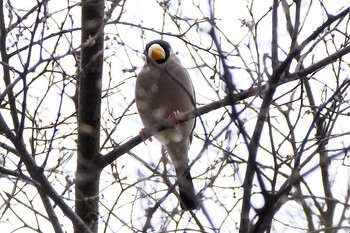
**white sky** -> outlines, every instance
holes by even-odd
[[[106,94],[107,90],[111,95],[103,99],[102,122],[110,131],[114,126],[113,119],[118,119],[134,97],[135,74],[139,72],[143,64],[143,47],[149,41],[159,38],[159,34],[147,31],[143,35],[140,29],[120,24],[106,26],[106,34],[110,39],[105,41],[105,62],[103,85]],[[253,8],[254,21],[249,14],[247,9],[248,1],[236,1],[232,2],[217,0],[215,10],[218,25],[229,40],[221,39],[223,48],[231,48],[234,55],[237,51],[231,46],[242,43],[239,49],[251,69],[255,68],[254,61],[256,54],[250,54],[247,45],[253,46],[251,35],[248,35],[249,29],[242,25],[242,19],[250,23],[259,22],[258,32],[259,54],[270,53],[271,31],[271,16],[260,19],[269,9],[272,1],[255,1]],[[160,199],[166,192],[166,186],[160,182],[157,186],[156,178],[140,180],[142,176],[147,177],[153,174],[143,166],[141,160],[155,168],[161,156],[160,144],[154,140],[139,145],[131,151],[141,158],[136,158],[131,155],[125,155],[118,159],[117,164],[119,174],[125,183],[140,182],[135,186],[150,192],[163,190],[155,196]],[[199,104],[205,104],[223,97],[223,84],[215,76],[215,82],[208,84],[200,71],[208,77],[214,73],[209,68],[197,69],[192,57],[193,47],[187,47],[183,41],[175,37],[165,36],[190,73],[194,84]],[[205,175],[207,166],[223,156],[216,148],[210,147],[201,155],[203,133],[203,129],[198,120],[195,132],[200,137],[194,139],[190,152],[190,159],[200,158],[191,169],[194,180],[195,189],[199,192],[207,185],[208,179],[218,168],[213,169]],[[163,26],[163,12],[157,1],[140,1],[127,1],[121,21],[128,22],[161,31]],[[155,203],[148,205],[147,200],[135,202],[138,206],[131,208],[131,204],[125,204],[134,200],[136,194],[138,199],[142,194],[135,188],[124,192],[119,198],[114,213],[127,224],[142,228],[145,217],[145,210]],[[246,167],[241,165],[237,175],[233,180],[231,170],[225,168],[215,183],[219,188],[215,189],[215,194],[209,187],[202,195],[209,198],[216,194],[219,201],[231,208],[233,193],[238,198],[242,197],[241,189],[229,189],[242,185]],[[224,208],[207,199],[203,204],[215,226],[219,227],[222,223],[222,232],[228,232],[235,228],[240,216],[240,202],[228,218]],[[105,168],[101,178],[101,204],[100,211],[104,221],[107,219],[105,206],[111,209],[120,191],[120,186],[116,184],[109,168]],[[136,113],[136,107],[132,106],[117,128],[112,137],[118,144],[138,134],[143,126]],[[203,14],[208,14],[207,1],[183,1],[181,10],[172,5],[169,10],[190,19],[186,22],[180,21],[185,30],[196,19],[203,19]],[[59,105],[53,104],[60,102],[61,83],[57,86],[50,91],[50,98],[45,99],[41,109],[45,116],[46,125],[56,120]],[[49,4],[49,10],[56,21],[50,20],[44,34],[55,33],[65,15],[66,3],[51,0]],[[203,48],[209,48],[212,39],[205,32],[209,30],[209,23],[200,23],[200,32],[194,27],[186,35],[185,39]],[[314,1],[314,6],[305,20],[305,24],[301,34],[300,42],[320,24],[324,15],[318,3]],[[74,48],[78,48],[80,41],[79,30],[61,40],[55,55],[62,56],[67,55],[70,45],[66,42],[71,41]],[[75,162],[73,157],[62,169],[65,173],[50,177],[50,180],[58,179],[61,183],[56,186],[59,193],[64,190],[65,175],[74,176]],[[251,87],[252,81],[245,70],[234,69],[234,82],[239,90]],[[58,77],[42,79],[31,86],[30,91],[32,100],[41,98],[50,81]],[[292,216],[299,216],[300,206],[291,202],[280,210],[278,220],[283,221],[290,220]],[[221,109],[202,116],[208,131],[214,128],[225,110]],[[63,149],[55,155],[52,165],[56,165],[58,156],[75,149],[75,141],[69,138],[54,146]],[[240,115],[247,132],[253,132],[256,115],[248,109]],[[68,20],[63,28],[80,27],[80,7],[75,7],[70,11],[72,20]],[[8,233],[21,225],[12,214],[8,212],[9,221],[0,222],[1,229]],[[74,59],[68,55],[59,62],[68,75],[74,75],[76,71]],[[279,33],[280,43],[286,50],[289,46],[289,37],[284,27],[285,23],[284,17],[280,17],[279,25],[281,29]],[[110,221],[106,232],[128,232],[128,228],[122,225],[120,221]],[[339,163],[334,165],[334,177],[343,177],[348,180],[349,169]],[[208,53],[200,51],[200,57],[195,53],[195,61],[202,65],[202,59],[209,64],[215,65],[215,59]],[[75,105],[67,97],[63,97],[64,105],[61,118],[71,115]],[[1,179],[0,194],[11,193],[14,184],[6,179]],[[342,6],[329,0],[323,2],[330,14],[336,14]],[[29,0],[24,2],[12,1],[13,6],[28,10],[37,2]],[[74,119],[70,119],[71,124],[58,129],[57,135],[63,135],[75,130]],[[349,182],[334,180],[339,192],[334,193],[337,198],[342,199],[345,191],[342,187]],[[166,17],[164,32],[178,33],[177,27]],[[232,151],[243,158],[247,157],[246,145],[242,143]],[[170,210],[178,203],[174,195],[170,195],[163,205]],[[33,206],[40,206],[40,200],[32,189],[28,188],[29,199],[34,199]],[[193,223],[188,223],[189,215],[185,213],[178,227],[194,227]],[[50,53],[52,45],[57,39],[56,37],[44,43],[49,52],[41,52],[44,58]],[[319,183],[309,182],[310,187],[314,190],[316,195],[323,195]],[[321,89],[325,84],[334,89],[334,83],[320,76],[320,87],[312,86]],[[242,66],[242,61],[237,57],[232,56],[228,61],[229,65]],[[340,138],[337,142],[328,147],[349,146],[345,138]],[[157,228],[164,220],[158,213],[151,223]],[[294,130],[300,141],[305,135],[306,129],[301,127]],[[311,115],[304,114],[300,120],[308,127],[310,123]],[[349,125],[337,125],[337,131],[350,132]],[[289,145],[281,145],[281,154],[291,154]],[[71,223],[62,217],[65,231],[71,232]],[[291,87],[287,84],[276,92],[276,98]],[[197,211],[196,216],[208,225],[203,211]],[[37,101],[29,102],[29,113],[33,115]],[[319,179],[319,172],[314,172],[307,177],[310,181]],[[252,200],[254,206],[261,206],[261,199],[256,195]],[[237,139],[237,128],[231,124],[233,142]],[[29,217],[31,212],[21,207],[19,215]],[[74,93],[74,86],[67,83],[66,91],[69,95]],[[326,55],[321,45],[317,50],[321,60]],[[230,121],[226,115],[220,124],[223,128]],[[28,40],[18,40],[18,47],[28,45]],[[294,218],[296,224],[305,227],[303,219]],[[126,72],[122,73],[122,69],[129,69],[137,66],[135,73]],[[262,152],[257,159],[262,162],[268,160]],[[274,119],[284,128],[286,123],[278,118]],[[40,58],[33,56],[31,65],[35,65]],[[10,61],[14,64],[21,62],[18,57]],[[261,101],[256,99],[252,104],[258,107]],[[101,132],[101,144],[107,135]],[[282,139],[276,136],[276,144],[282,143]],[[70,194],[69,202],[73,203],[74,194]],[[303,1],[303,7],[307,7],[310,1]],[[341,1],[344,6],[349,5],[350,1]],[[119,14],[119,9],[116,9],[113,19]],[[15,232],[30,232],[27,228]],[[38,164],[45,157],[37,157]],[[15,35],[11,35],[8,40],[15,40]],[[14,168],[16,162],[6,165]],[[195,5],[201,5],[202,13]],[[238,103],[237,108],[242,109],[243,105]],[[47,138],[53,133],[47,130]],[[218,133],[219,129],[214,129],[214,135]],[[105,228],[101,220],[100,229]],[[37,220],[28,218],[29,223]],[[36,71],[39,71],[42,65],[38,65]],[[270,149],[270,144],[266,143],[265,147]],[[48,221],[38,220],[46,225]],[[125,42],[125,47],[117,42]],[[317,103],[321,103],[321,93]],[[24,52],[21,59],[27,58]],[[38,46],[34,52],[39,54]],[[278,115],[277,110],[270,113]],[[341,79],[348,77],[347,72]],[[280,59],[285,58],[280,52]],[[72,155],[67,154],[67,161]],[[0,91],[4,89],[1,82]],[[170,224],[169,229],[176,228]],[[35,208],[44,212],[41,207]],[[275,225],[284,229],[283,225]],[[76,3],[70,0],[70,5]],[[101,151],[105,153],[111,149]],[[262,136],[267,137],[267,132]],[[174,218],[179,219],[178,214]],[[219,94],[215,93],[219,89]],[[7,114],[5,119],[9,119]]]

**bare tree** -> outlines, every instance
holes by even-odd
[[[0,52],[1,56],[0,113],[0,222],[6,232],[96,232],[153,232],[181,231],[192,232],[337,232],[350,230],[349,217],[349,114],[349,2],[335,4],[331,1],[298,0],[250,1],[236,1],[234,6],[220,1],[115,1],[85,0],[81,2],[65,1],[15,1],[7,0],[0,3]],[[201,200],[200,210],[183,212],[179,205],[174,168],[169,161],[166,152],[155,140],[142,142],[139,132],[142,126],[134,104],[134,84],[138,73],[143,64],[143,50],[146,42],[159,38],[167,40],[191,75],[197,95],[197,110],[179,115],[177,121],[182,122],[197,117],[195,136],[190,150],[191,170],[195,187]],[[175,119],[165,119],[157,125],[143,130],[143,139],[148,139],[156,132],[176,125]]]

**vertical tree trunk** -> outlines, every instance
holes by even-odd
[[[78,119],[78,154],[75,186],[76,188],[76,196],[75,211],[90,228],[92,232],[97,232],[98,224],[99,182],[101,169],[97,166],[95,162],[100,156],[99,146],[100,138],[100,116],[103,61],[103,30],[104,0],[82,0],[82,37],[81,62],[79,92]],[[77,228],[74,232],[78,233]]]

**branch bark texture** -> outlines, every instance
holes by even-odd
[[[81,62],[79,92],[78,117],[78,152],[76,176],[76,203],[75,207],[76,212],[90,228],[92,232],[97,232],[99,211],[98,207],[99,201],[99,182],[101,169],[95,163],[99,157],[100,131],[101,99],[103,60],[103,33],[100,31],[103,30],[104,0],[83,0],[82,5],[82,44],[84,44],[81,49]],[[78,228],[74,232],[79,233]],[[87,41],[91,42],[88,44],[84,43]]]

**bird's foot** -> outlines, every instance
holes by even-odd
[[[176,120],[175,129],[179,129],[180,128],[182,124],[178,121],[178,116],[180,115],[180,111],[178,110],[176,110],[172,112],[169,116],[169,118],[174,118]]]
[[[144,128],[140,130],[139,135],[144,143],[145,143],[146,139],[145,138],[144,132]],[[148,140],[152,141],[151,138]]]

